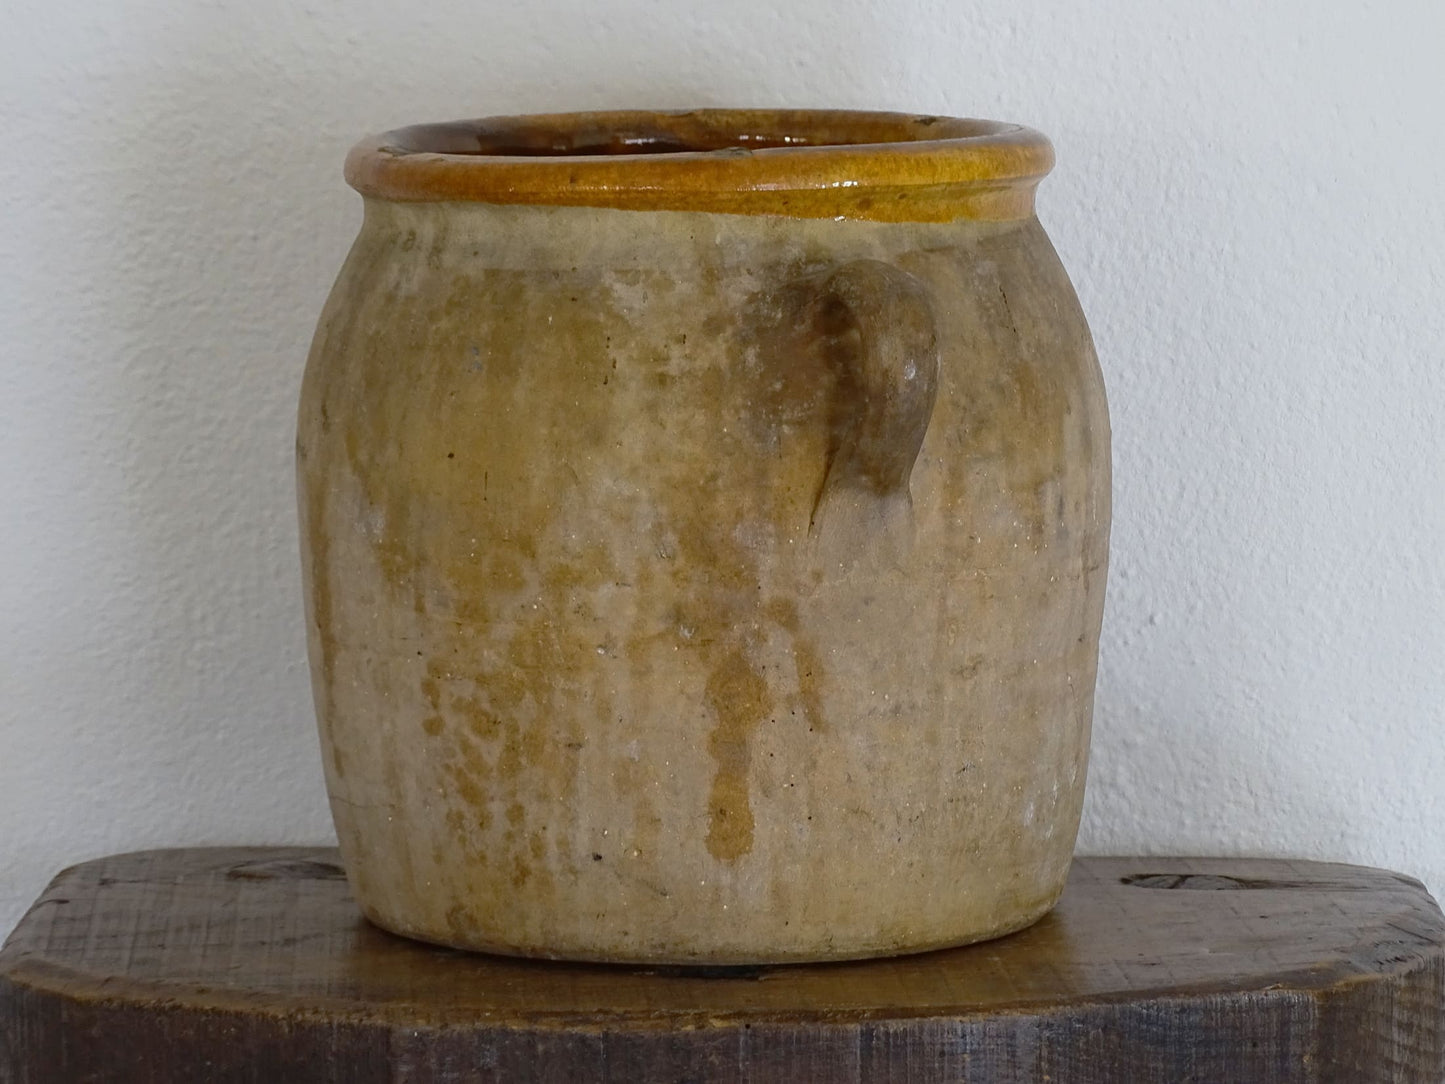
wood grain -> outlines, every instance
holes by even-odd
[[[1315,863],[1247,860],[1102,858],[1077,860],[1061,906],[1037,925],[1009,938],[961,949],[852,964],[696,971],[559,964],[466,954],[396,939],[361,920],[330,849],[258,848],[144,852],[87,863],[58,875],[0,952],[0,1081],[266,1081],[882,1081],[1253,1082],[1438,1082],[1445,1078],[1445,920],[1419,882],[1385,871]]]

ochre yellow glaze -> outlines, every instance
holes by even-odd
[[[494,118],[406,128],[361,141],[349,154],[346,179],[364,195],[399,201],[475,201],[502,204],[560,205],[895,221],[1014,220],[1031,217],[1036,184],[1053,166],[1052,148],[1041,134],[1025,127],[970,119],[888,113],[809,110],[785,111],[715,109],[672,113],[606,112]]]
[[[848,958],[927,949],[997,935],[1037,919],[1061,891],[1081,810],[1109,527],[1108,421],[1096,358],[1066,275],[1036,220],[875,222],[689,211],[370,199],[364,225],[320,322],[302,393],[298,455],[310,646],[328,784],[346,868],[365,913],[389,929],[433,941],[505,953],[603,960],[720,963]]]

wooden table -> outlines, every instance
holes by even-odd
[[[1053,1081],[1075,1084],[1445,1081],[1445,921],[1421,884],[1398,874],[1349,866],[1277,861],[1113,858],[1078,859],[1060,908],[1027,932],[973,947],[865,963],[687,972],[523,961],[436,949],[390,936],[361,920],[331,849],[259,848],[158,851],[107,858],[60,873],[0,951],[0,1081],[392,1082],[483,1081]]]

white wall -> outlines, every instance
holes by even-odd
[[[0,487],[0,931],[63,865],[111,851],[166,845],[330,839],[304,661],[291,468],[294,398],[313,323],[358,221],[359,201],[339,179],[344,150],[362,133],[417,120],[566,108],[725,104],[881,107],[1018,119],[1053,136],[1060,165],[1041,190],[1041,214],[1073,275],[1096,336],[1110,390],[1115,430],[1116,522],[1084,849],[1309,856],[1399,867],[1445,890],[1445,227],[1439,42],[1445,39],[1445,8],[1432,0],[1213,3],[797,0],[435,3],[243,0],[12,0],[0,36]]]

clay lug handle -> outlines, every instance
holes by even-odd
[[[931,299],[924,284],[910,274],[881,261],[866,259],[843,264],[820,281],[817,328],[837,377],[830,408],[829,463],[811,518],[810,533],[842,557],[880,533],[897,537],[911,530],[910,476],[928,426],[936,398],[939,363],[935,319]]]

